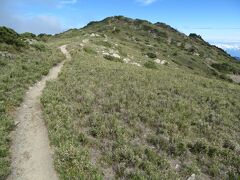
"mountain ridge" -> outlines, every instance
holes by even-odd
[[[168,25],[164,23],[152,23],[148,21],[144,20],[137,19],[133,19],[122,16],[112,16],[104,19],[100,21],[95,21],[91,22],[87,25],[81,29],[70,30],[64,33],[55,36],[61,37],[70,37],[77,36],[80,32],[85,30],[90,33],[100,33],[103,37],[103,35],[116,36],[112,38],[124,39],[127,41],[131,40],[132,42],[141,46],[153,46],[151,51],[155,51],[159,53],[165,59],[171,59],[169,61],[190,69],[194,69],[195,73],[197,71],[201,74],[210,75],[212,74],[221,78],[229,79],[228,74],[240,74],[240,67],[239,63],[222,49],[210,44],[201,38],[202,37],[194,33],[187,35],[180,32]],[[179,56],[178,57],[177,52],[179,52]],[[172,51],[169,49],[175,49]],[[145,36],[147,38],[142,38]]]
[[[182,68],[189,69],[196,73],[206,76],[213,76],[227,80],[232,81],[231,76],[232,74],[236,75],[240,74],[240,65],[238,61],[223,50],[214,45],[211,45],[207,42],[199,35],[192,33],[186,35],[166,24],[158,22],[156,23],[152,23],[148,21],[139,19],[133,19],[122,16],[115,16],[111,17],[108,17],[100,21],[93,21],[89,23],[84,27],[80,29],[70,29],[62,33],[54,35],[40,34],[37,36],[31,33],[25,33],[19,34],[10,29],[8,30],[4,27],[1,28],[1,37],[10,37],[10,39],[0,39],[0,42],[11,43],[19,43],[14,46],[20,48],[24,46],[28,47],[28,44],[33,42],[26,42],[32,40],[41,42],[41,41],[45,42],[51,39],[66,38],[70,38],[77,37],[83,31],[95,33],[95,29],[102,36],[107,35],[111,36],[115,39],[124,39],[127,41],[131,40],[139,48],[144,48],[148,46],[148,50],[158,54],[163,59],[178,65]],[[121,28],[123,33],[120,32]]]
[[[235,60],[236,58],[239,62],[240,61],[240,57],[235,57]]]

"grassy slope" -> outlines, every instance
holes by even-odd
[[[220,49],[210,45],[198,36],[187,36],[179,32],[167,25],[161,23],[155,24],[141,20],[135,20],[119,16],[117,17],[111,17],[99,22],[92,23],[81,30],[73,29],[57,36],[57,38],[62,37],[68,38],[77,37],[86,33],[96,32],[102,35],[106,35],[110,38],[121,41],[127,48],[130,43],[137,49],[141,49],[142,54],[145,54],[149,52],[155,53],[159,59],[163,60],[163,59],[176,65],[180,68],[192,71],[194,73],[204,76],[214,76],[223,79],[230,80],[228,76],[230,74],[240,74],[240,63]]]
[[[65,68],[60,80],[49,84],[42,100],[45,110],[45,115],[48,124],[52,142],[56,147],[57,156],[55,163],[60,174],[63,179],[85,177],[99,178],[106,176],[146,178],[151,177],[162,177],[175,179],[177,177],[185,178],[194,173],[199,174],[203,177],[229,177],[239,174],[239,118],[239,86],[208,78],[218,77],[227,79],[226,74],[239,73],[240,65],[225,53],[217,48],[210,46],[197,37],[188,37],[163,24],[153,25],[148,22],[139,20],[135,21],[120,17],[106,19],[100,23],[96,23],[81,30],[72,30],[54,37],[47,52],[42,44],[37,44],[30,46],[22,42],[22,36],[7,28],[1,28],[1,43],[6,42],[12,45],[0,44],[0,50],[10,52],[10,57],[0,56],[0,85],[0,179],[5,178],[9,172],[9,132],[14,128],[12,120],[9,115],[15,107],[21,103],[23,95],[27,88],[43,75],[47,73],[50,67],[63,58],[54,48],[61,44],[72,43],[72,47],[81,53],[74,55],[74,60]],[[115,42],[119,45],[115,48],[123,58],[131,56],[132,60],[142,65],[148,62],[158,69],[152,70],[107,61],[99,56],[99,50],[113,48]],[[89,39],[89,33],[97,31],[102,37],[96,38],[91,45],[87,45],[82,52],[79,48],[79,44],[85,34]],[[144,55],[149,52],[157,54],[157,58],[166,60],[171,63],[165,67],[154,64]],[[103,42],[104,33],[108,36],[110,42]],[[25,34],[26,38],[32,38],[32,34]],[[191,44],[190,50],[184,46]],[[47,40],[51,36],[45,36]],[[179,168],[175,169],[178,164]]]
[[[46,47],[42,44],[37,44],[30,47],[22,47],[17,50],[13,46],[4,44],[0,44],[0,51],[5,51],[3,52],[10,54],[6,57],[0,55],[0,119],[1,123],[0,128],[0,179],[4,179],[8,175],[10,171],[10,155],[9,148],[10,144],[9,135],[10,131],[14,128],[13,121],[10,115],[15,108],[21,103],[24,95],[29,86],[30,86],[39,79],[40,79],[42,75],[46,75],[51,67],[62,60],[64,58],[59,50]]]
[[[218,80],[195,75],[185,70],[177,69],[173,66],[158,66],[156,70],[108,61],[96,54],[100,47],[98,38],[94,38],[93,43],[83,50],[79,48],[80,40],[71,46],[75,49],[72,62],[68,62],[61,73],[58,81],[48,83],[43,95],[42,100],[46,120],[49,130],[51,142],[56,147],[55,151],[56,155],[55,164],[61,179],[77,179],[82,178],[100,179],[104,177],[122,177],[142,179],[152,178],[175,179],[179,177],[184,179],[194,173],[204,178],[208,177],[217,179],[225,177],[237,177],[240,172],[239,146],[240,92],[240,86]],[[123,48],[136,57],[141,57],[128,42]],[[145,62],[147,60],[142,57],[141,61]],[[121,52],[121,56],[128,53]]]

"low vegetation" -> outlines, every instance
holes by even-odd
[[[151,61],[146,61],[148,62],[144,63],[144,66],[147,68],[153,69],[157,69],[157,66],[155,62]]]
[[[62,72],[58,81],[48,83],[41,100],[44,108],[44,115],[49,131],[50,139],[55,148],[55,165],[61,179],[94,179],[115,178],[138,179],[186,179],[195,173],[197,177],[214,179],[229,178],[238,178],[240,161],[239,154],[239,107],[240,87],[224,81],[202,77],[180,69],[171,70],[162,66],[158,66],[158,70],[154,70],[105,60],[100,56],[96,59],[94,55],[81,51],[72,46],[76,51],[72,52],[73,60],[67,63]]]
[[[238,179],[240,172],[239,143],[240,95],[240,85],[230,82],[228,74],[237,74],[240,67],[238,62],[234,60],[222,50],[208,44],[199,36],[194,34],[187,36],[163,23],[152,24],[146,21],[135,20],[119,16],[95,22],[72,34],[68,32],[61,35],[61,42],[67,39],[71,44],[69,48],[73,57],[72,61],[67,63],[57,81],[48,83],[41,100],[43,105],[44,115],[49,131],[49,136],[52,144],[55,148],[55,165],[61,179],[186,179],[192,176],[202,179]],[[86,42],[83,48],[78,46],[80,42]],[[113,33],[114,29],[120,29],[119,33]],[[94,33],[98,34],[97,38],[90,35]],[[157,62],[167,62],[167,66]],[[121,58],[115,59],[112,53]],[[118,63],[120,59],[122,63]]]
[[[240,86],[228,78],[232,76],[238,76],[240,72],[240,63],[230,56],[224,51],[205,42],[199,35],[193,34],[186,36],[175,29],[163,23],[154,24],[143,20],[126,18],[122,16],[108,17],[101,22],[92,22],[82,29],[72,29],[54,36],[43,34],[36,36],[30,33],[19,34],[8,28],[0,28],[0,117],[1,121],[0,132],[0,179],[6,178],[9,173],[9,133],[15,127],[10,114],[22,101],[23,96],[29,86],[48,73],[49,68],[64,58],[56,48],[63,44],[68,44],[68,48],[72,55],[72,60],[65,64],[57,81],[48,82],[41,98],[44,114],[49,133],[49,137],[55,153],[54,160],[60,179],[186,179],[192,176],[202,179],[238,179],[240,174],[240,143],[239,138],[240,120]]]
[[[117,62],[123,62],[122,59],[114,57],[115,56],[109,55],[104,55],[103,57],[107,60]]]
[[[31,47],[33,47],[38,51],[43,51],[43,52],[47,50],[46,44],[45,46],[43,43],[35,43],[31,45],[33,46]]]
[[[148,57],[153,59],[158,57],[157,56],[155,53],[149,52],[147,54]]]
[[[214,64],[210,65],[216,69],[221,72],[226,73],[232,72],[236,74],[240,74],[240,70],[239,70],[233,66],[232,66],[227,63],[212,63]]]
[[[20,35],[13,30],[9,28],[4,27],[0,27],[0,43],[4,43],[10,45],[11,45],[18,49],[22,47],[26,46],[26,42],[25,44],[23,40],[22,42]]]

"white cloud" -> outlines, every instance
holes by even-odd
[[[77,3],[79,1],[75,0],[64,0],[60,1],[57,5],[57,8],[62,8],[68,5],[72,5]]]
[[[11,28],[15,30],[20,33],[25,32],[31,32],[37,34],[42,33],[46,33],[53,34],[61,32],[65,29],[63,25],[58,17],[50,14],[31,14],[33,13],[25,14],[18,14],[13,12],[10,7],[12,7],[14,4],[16,0],[1,0],[0,13],[0,26],[6,26]],[[54,6],[57,4],[52,4],[54,0],[41,0],[41,3],[43,2],[50,6]],[[40,0],[34,0],[34,1],[40,3]],[[33,0],[25,0],[25,1],[32,2]]]
[[[64,0],[59,2],[61,3],[59,4],[73,4],[77,3],[77,0]]]
[[[6,26],[12,28],[18,32],[20,33],[27,32],[31,32],[37,34],[42,33],[46,33],[53,34],[61,32],[64,29],[63,26],[58,18],[54,16],[48,15],[40,15],[34,16],[28,17],[30,16],[16,15],[12,15],[11,13],[5,12],[4,13],[0,12],[0,26]]]
[[[136,0],[139,2],[144,5],[149,5],[157,1],[158,0]]]
[[[37,34],[45,32],[46,33],[54,34],[55,33],[61,32],[63,29],[62,25],[57,17],[48,15],[40,15],[24,20],[22,26],[22,32],[27,31],[27,30],[33,32]]]
[[[240,43],[236,43],[232,42],[234,43],[212,43],[215,45],[220,48],[224,49],[225,50],[240,50]]]

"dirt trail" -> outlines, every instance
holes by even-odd
[[[40,102],[40,97],[47,81],[56,79],[65,61],[63,61],[56,66],[52,68],[47,76],[42,78],[42,80],[38,82],[28,90],[21,105],[17,110],[15,116],[15,123],[18,125],[13,133],[12,158],[12,172],[8,179],[9,180],[57,180],[58,177],[54,169],[51,149],[49,145],[49,142],[47,129],[42,118],[42,114]],[[60,47],[61,51],[66,57],[68,61],[71,57],[66,49],[66,45]]]

